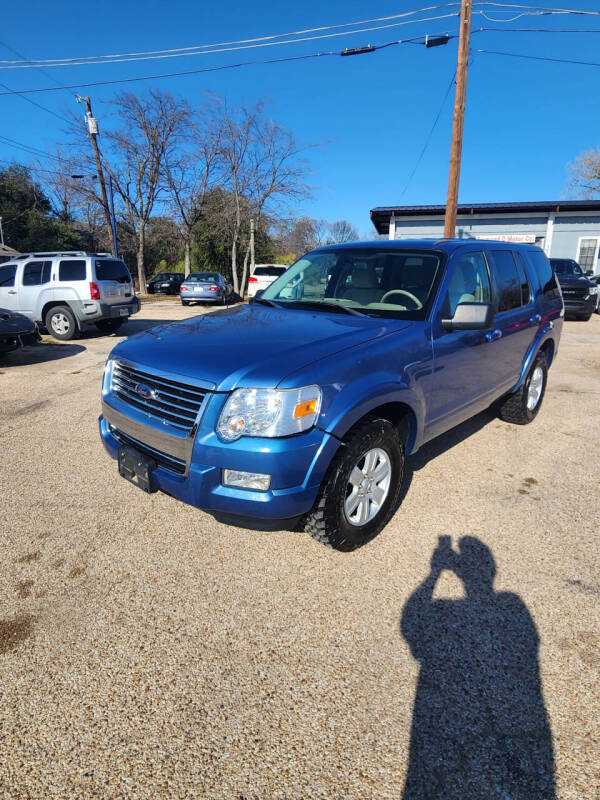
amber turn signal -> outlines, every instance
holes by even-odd
[[[294,417],[298,419],[309,415],[314,414],[317,404],[317,399],[315,398],[308,401],[302,402],[297,404],[294,411]]]

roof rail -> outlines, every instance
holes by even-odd
[[[14,260],[21,260],[33,257],[44,257],[81,256],[85,257],[86,256],[112,257],[112,254],[107,252],[68,251],[36,251],[34,252],[22,253],[14,257]]]

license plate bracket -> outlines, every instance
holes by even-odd
[[[129,309],[123,309],[123,308],[119,310],[120,317],[121,316],[128,316],[129,314]]]
[[[159,491],[153,476],[153,471],[157,466],[156,461],[127,445],[120,445],[118,452],[118,467],[120,476],[132,483],[139,488],[148,493],[153,493]]]

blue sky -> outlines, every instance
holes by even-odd
[[[348,218],[364,236],[372,231],[368,211],[376,205],[441,203],[445,199],[454,89],[449,93],[426,151],[411,181],[407,184],[443,100],[455,68],[457,39],[442,47],[428,49],[409,44],[351,58],[332,57],[82,90],[90,94],[100,125],[110,124],[110,99],[121,87],[141,93],[154,85],[200,103],[205,92],[218,92],[236,104],[266,99],[271,115],[292,129],[300,141],[319,145],[311,150],[313,197],[298,211],[330,220]],[[513,31],[473,33],[460,193],[460,202],[494,202],[556,199],[565,196],[568,180],[566,164],[582,151],[600,144],[600,107],[597,101],[600,68],[509,58],[475,52],[482,49],[597,62],[600,34],[520,33]],[[331,0],[326,4],[312,0],[289,4],[226,2],[220,4],[115,0],[93,5],[69,0],[54,4],[33,0],[26,5],[5,5],[0,40],[28,58],[53,58],[162,49],[233,40],[395,14],[426,5],[417,0],[405,5],[383,0]],[[183,70],[386,42],[427,33],[457,32],[457,17],[325,40],[246,51],[132,63],[47,69],[45,75],[34,69],[0,70],[0,82],[14,90],[54,85],[52,80],[67,84]],[[47,151],[63,138],[64,123],[19,97],[0,96],[0,134]],[[498,23],[474,14],[473,31],[482,26],[600,28],[600,18],[568,15],[530,16],[502,23],[520,12],[474,5]],[[28,95],[34,101],[59,114],[76,108],[72,90]],[[26,164],[32,157],[0,141],[0,164],[13,159]],[[560,7],[594,10],[590,0],[577,0]],[[0,45],[0,60],[17,57]],[[456,10],[452,7],[421,15],[432,16]]]

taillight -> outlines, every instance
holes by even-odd
[[[216,286],[211,286],[210,285],[209,290],[213,292],[217,292],[218,291],[218,287]]]
[[[180,291],[188,291],[189,289],[189,287],[188,287],[184,285],[180,286]]]
[[[259,280],[255,277],[251,276],[248,278],[248,282],[251,283],[257,283],[258,281]]]
[[[90,287],[90,295],[92,300],[100,300],[100,291],[98,286],[95,282],[91,281],[89,285]]]

